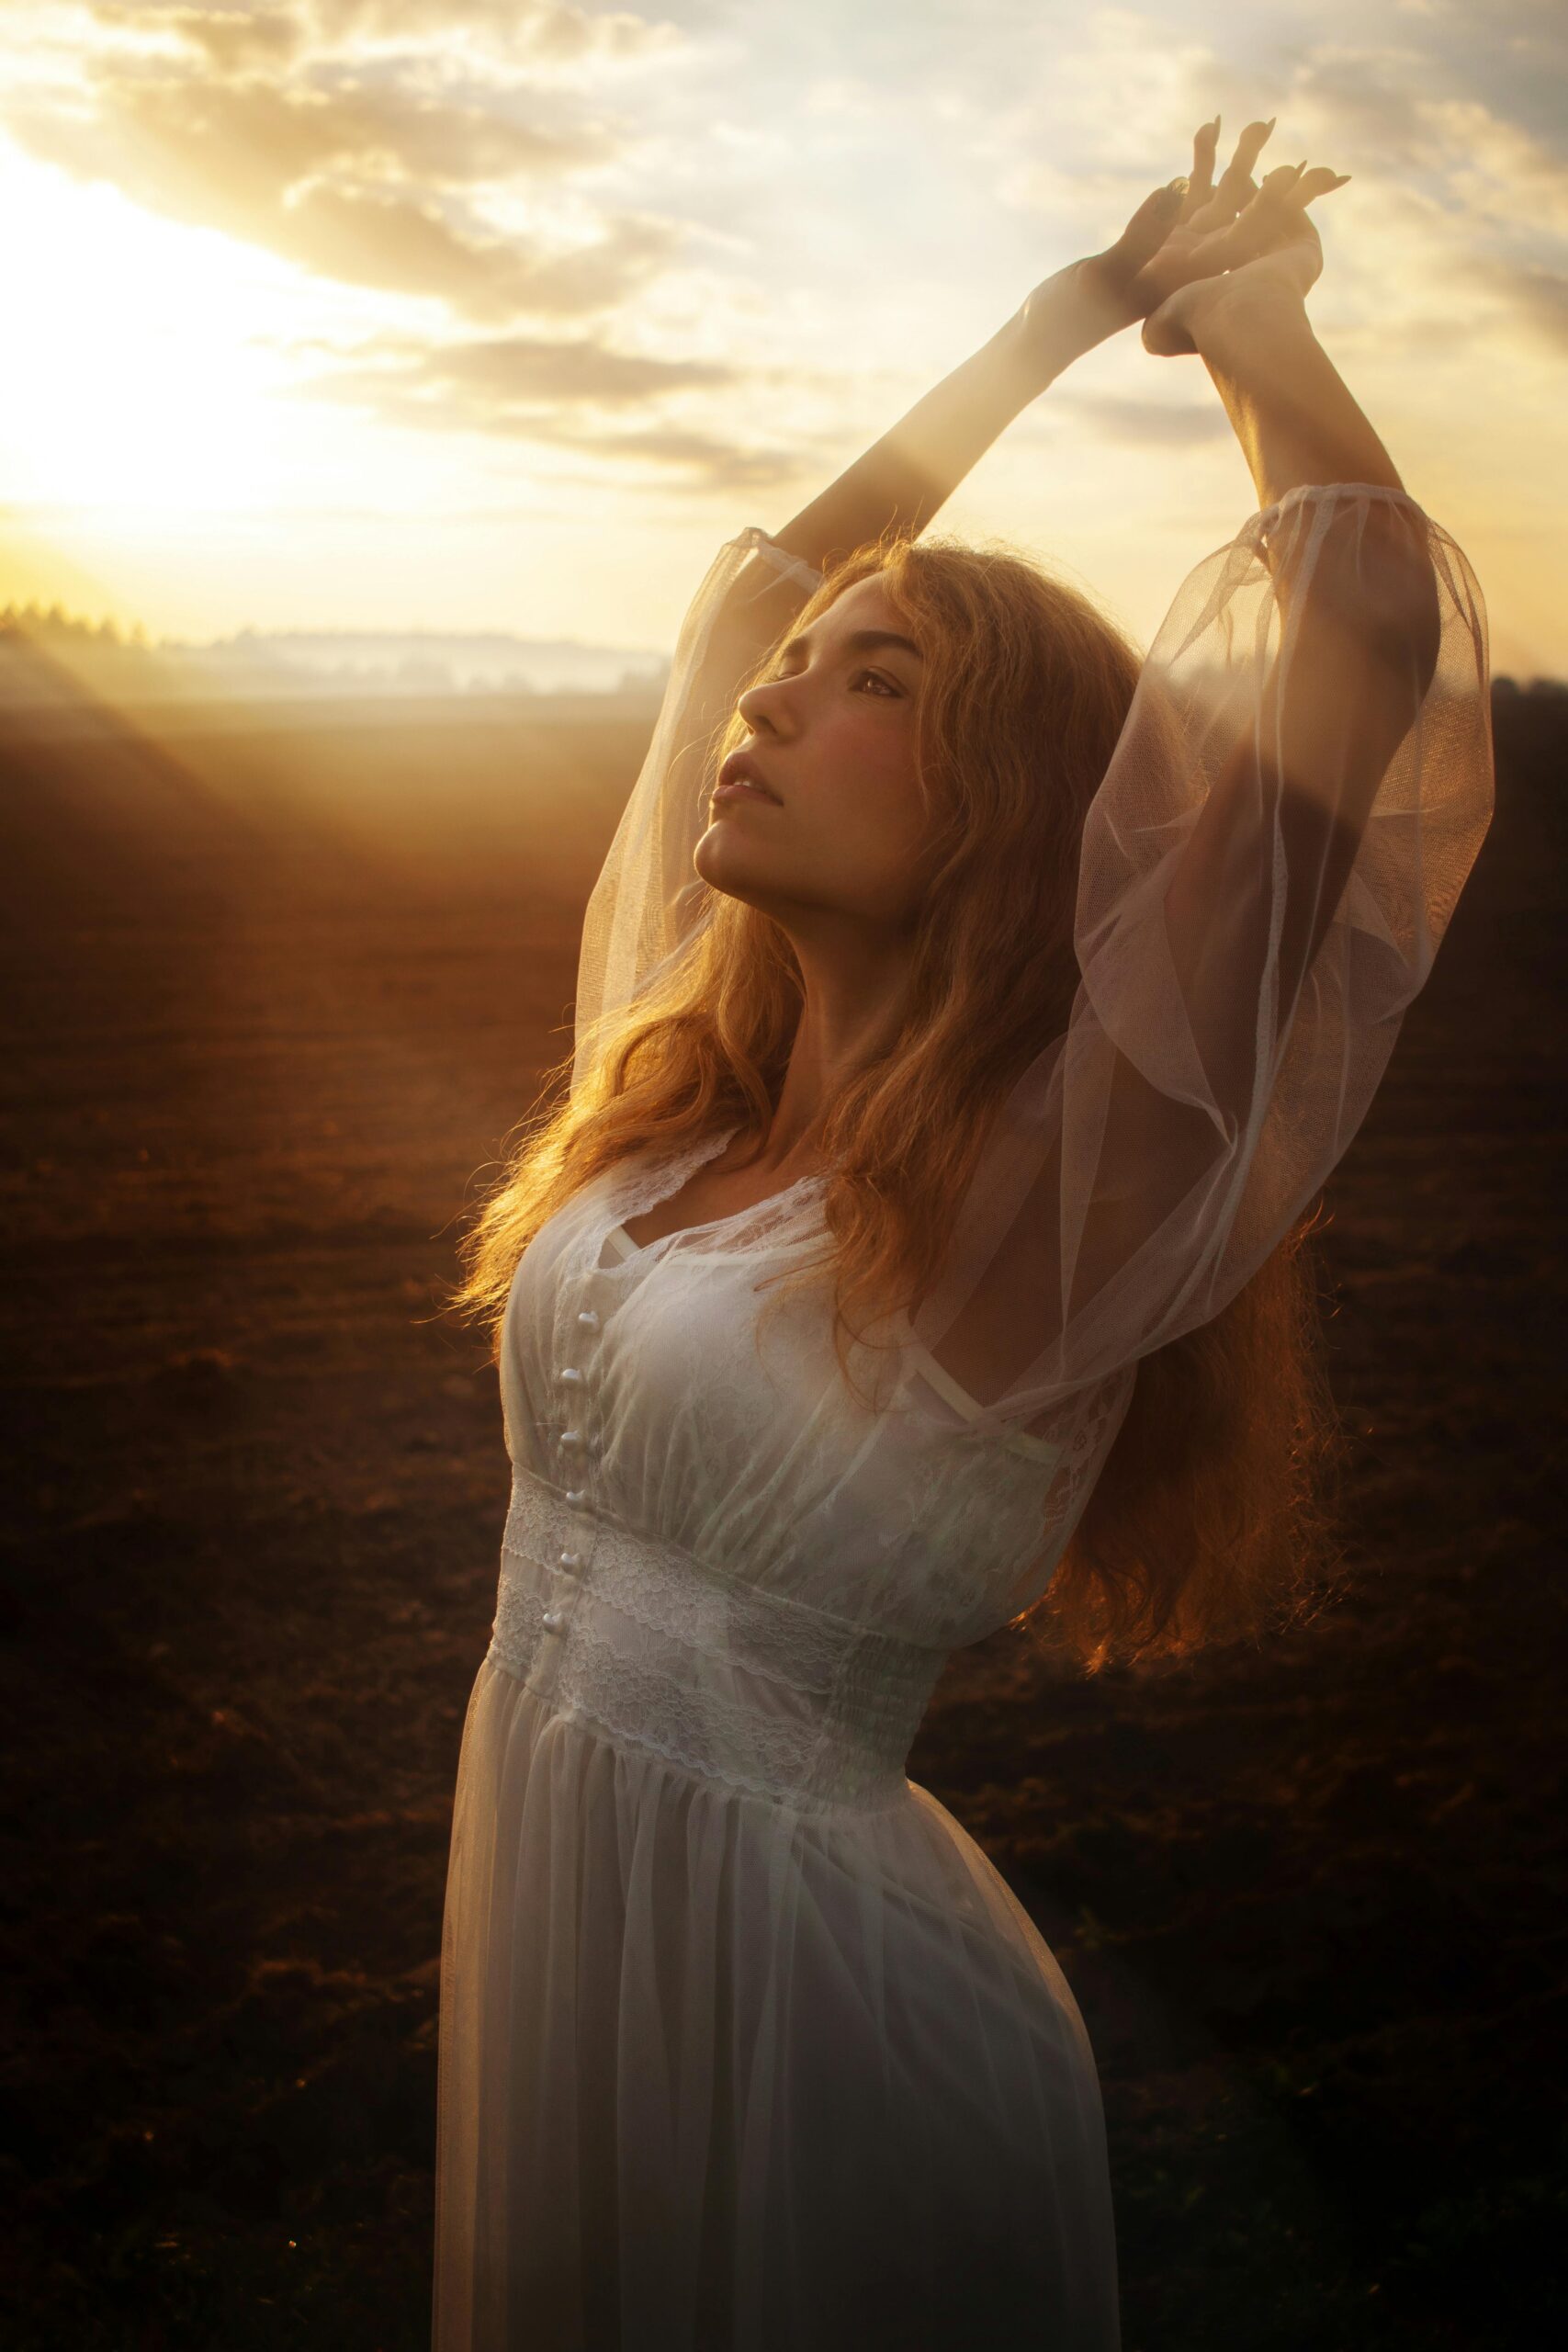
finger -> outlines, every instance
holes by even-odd
[[[1248,231],[1267,237],[1296,232],[1308,203],[1348,182],[1349,175],[1337,175],[1325,166],[1308,168],[1303,164],[1281,166],[1268,175],[1258,193],[1233,225],[1238,235]]]
[[[1304,161],[1297,164],[1278,165],[1266,175],[1253,201],[1266,209],[1280,209],[1296,202],[1306,166]]]
[[[1200,234],[1205,234],[1223,227],[1233,218],[1239,208],[1235,190],[1226,190],[1222,181],[1220,186],[1212,187],[1201,203],[1184,214],[1182,226]],[[1247,189],[1242,189],[1240,202],[1247,201]]]
[[[1294,200],[1303,205],[1348,183],[1351,175],[1336,174],[1328,167],[1317,166],[1303,175],[1295,190]]]
[[[1220,220],[1233,218],[1258,190],[1251,173],[1259,154],[1274,127],[1276,117],[1266,122],[1257,121],[1247,126],[1238,138],[1233,156],[1218,184],[1213,200],[1224,209],[1215,217]]]
[[[1247,126],[1239,136],[1229,168],[1241,176],[1249,176],[1277,122],[1277,118],[1271,118],[1267,121],[1255,121]]]
[[[1251,176],[1250,167],[1273,128],[1272,121],[1250,125],[1237,141],[1236,149],[1224,176],[1207,202],[1198,209],[1184,215],[1183,226],[1205,236],[1223,230],[1259,197],[1261,191]],[[1280,166],[1268,179],[1278,184],[1291,182],[1302,167]]]
[[[1134,272],[1157,251],[1181,217],[1186,186],[1179,179],[1152,192],[1138,207],[1111,250],[1123,266]]]
[[[1211,123],[1200,127],[1193,140],[1193,163],[1190,179],[1190,195],[1183,217],[1189,217],[1207,201],[1212,192],[1221,119],[1217,115]]]
[[[1269,174],[1257,194],[1237,218],[1205,248],[1204,261],[1217,259],[1224,267],[1234,267],[1311,231],[1301,197],[1303,165],[1282,166]]]
[[[1269,172],[1232,226],[1238,232],[1265,223],[1273,230],[1285,217],[1299,214],[1304,164],[1281,165]]]

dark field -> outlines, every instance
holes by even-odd
[[[333,724],[141,729],[87,713],[4,723],[0,890],[6,919],[7,1594],[4,1702],[14,1770],[5,1854],[6,2346],[398,2352],[427,2344],[438,1932],[450,1800],[463,1706],[488,1634],[508,1484],[495,1382],[480,1335],[436,1314],[464,1212],[544,1065],[565,1051],[581,904],[648,736],[648,707],[550,725],[525,703],[339,712]],[[1102,2069],[1115,2169],[1127,2352],[1533,2348],[1549,2338],[1562,2217],[1562,1424],[1555,1371],[1565,1274],[1559,1225],[1566,695],[1498,695],[1499,814],[1382,1093],[1329,1193],[1334,1371],[1354,1434],[1347,1592],[1311,1630],[1156,1680],[1066,1679],[1009,1634],[953,1660],[909,1761],[1030,1902],[1080,1998]]]

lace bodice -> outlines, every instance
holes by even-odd
[[[1071,1532],[1131,1396],[1132,1369],[1065,1407],[1051,1436],[987,1426],[961,1389],[909,1340],[873,1412],[851,1395],[833,1353],[825,1283],[793,1298],[758,1340],[754,1285],[795,1253],[821,1244],[821,1176],[809,1176],[755,1206],[636,1246],[624,1228],[722,1149],[733,1128],[659,1160],[642,1155],[589,1184],[540,1230],[519,1265],[504,1326],[501,1376],[505,1431],[514,1476],[495,1638],[505,1662],[569,1709],[736,1784],[818,1803],[868,1802],[902,1785],[902,1761],[947,1653],[996,1629],[1039,1596]]]

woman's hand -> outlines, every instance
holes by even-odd
[[[1152,193],[1135,210],[1120,238],[1105,251],[1068,265],[1045,280],[1026,299],[1016,322],[1026,349],[1039,361],[1047,381],[1074,353],[1085,352],[1120,329],[1163,309],[1174,295],[1194,283],[1226,273],[1300,239],[1303,206],[1344,179],[1321,168],[1284,173],[1292,184],[1290,204],[1282,203],[1274,173],[1260,191],[1252,175],[1253,165],[1273,128],[1273,120],[1247,125],[1217,187],[1213,180],[1221,123],[1218,118],[1195,132],[1192,174]],[[1192,349],[1191,344],[1174,343],[1172,349]]]
[[[1280,297],[1292,305],[1299,304],[1323,270],[1323,252],[1315,225],[1304,209],[1313,197],[1344,184],[1348,175],[1336,175],[1301,164],[1275,169],[1229,228],[1218,231],[1221,269],[1179,285],[1145,319],[1142,339],[1146,349],[1159,356],[1194,354],[1219,315],[1234,315],[1238,305],[1264,303]]]
[[[1315,228],[1304,208],[1312,194],[1343,180],[1295,165],[1273,171],[1229,224],[1205,233],[1205,253],[1218,252],[1225,266],[1178,287],[1145,320],[1142,340],[1158,356],[1198,352],[1213,380],[1253,476],[1260,507],[1269,509],[1299,485],[1342,483],[1403,490],[1394,463],[1314,336],[1303,299],[1322,271],[1323,254]],[[1409,568],[1398,577],[1408,585]]]
[[[1145,320],[1184,288],[1233,275],[1249,264],[1280,259],[1282,279],[1303,293],[1322,266],[1321,248],[1304,208],[1316,198],[1344,185],[1348,177],[1320,166],[1280,166],[1268,175],[1260,188],[1252,175],[1259,153],[1274,127],[1272,121],[1251,123],[1239,138],[1234,158],[1216,187],[1212,185],[1219,119],[1195,134],[1195,168],[1178,220],[1134,274],[1130,290]]]

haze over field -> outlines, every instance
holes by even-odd
[[[1568,670],[1556,583],[1568,513],[1559,425],[1568,388],[1568,29],[1554,0],[1369,0],[1086,10],[1053,0],[919,0],[895,13],[804,0],[784,18],[758,0],[677,0],[648,15],[523,0],[13,0],[0,19],[0,198],[15,231],[0,243],[9,359],[0,374],[0,604],[33,600],[200,642],[244,629],[499,631],[661,655],[716,545],[751,521],[775,529],[1005,319],[1041,277],[1112,238],[1146,189],[1188,165],[1196,124],[1279,116],[1266,161],[1325,160],[1354,176],[1318,209],[1327,255],[1313,320],[1421,501],[1465,547],[1487,590],[1497,668],[1526,676]],[[1253,510],[1251,482],[1201,362],[1156,362],[1129,332],[1092,355],[1021,417],[941,514],[940,527],[1009,539],[1066,565],[1146,643],[1184,573]]]

